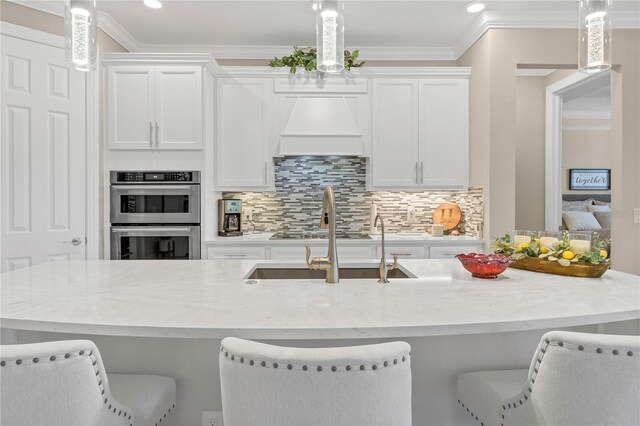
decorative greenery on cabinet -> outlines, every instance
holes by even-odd
[[[279,58],[276,57],[268,63],[272,67],[288,67],[291,74],[296,74],[298,68],[303,68],[305,71],[310,72],[317,70],[317,53],[316,48],[309,47],[299,48],[294,45],[292,55]],[[365,63],[364,61],[357,62],[359,50],[355,50],[351,52],[345,49],[344,54],[345,70],[362,67]]]

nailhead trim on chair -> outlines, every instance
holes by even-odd
[[[557,346],[568,350],[572,350],[576,349],[580,351],[589,350],[582,345],[576,346],[559,341],[556,342],[546,339],[540,350],[542,354],[541,356],[536,358],[536,363],[534,366],[534,372],[530,378],[531,384],[521,394],[517,396],[520,406],[524,405],[521,398],[524,398],[526,403],[532,393],[533,389],[532,389],[536,379],[545,354],[549,346]],[[613,349],[609,352],[607,349],[606,353],[602,348],[598,347],[593,350],[598,354],[607,354],[611,353],[613,356],[618,355],[619,351],[617,349]],[[503,406],[500,414],[502,419],[505,419],[505,413],[507,409],[513,409],[517,407],[517,403],[507,403],[507,407]],[[628,350],[627,354],[629,357],[633,356],[633,352]],[[505,426],[502,422],[500,426]]]
[[[314,369],[318,372],[328,371],[329,372],[337,372],[339,368],[344,367],[346,372],[353,370],[351,365],[340,366],[336,365],[325,366],[319,365]],[[242,365],[245,362],[245,358],[236,356],[231,354],[222,347],[221,348],[220,352],[224,354],[227,359],[234,362],[239,361]],[[287,364],[287,370],[296,370],[300,369],[307,372],[310,368],[306,365],[297,366],[293,364]],[[280,365],[276,362],[268,363],[265,361],[260,361],[260,365],[265,368],[272,368],[277,369]],[[382,365],[388,368],[398,364],[398,359],[394,359],[393,361],[383,361]],[[406,362],[412,354],[410,353],[401,357],[401,362]],[[378,370],[378,364],[372,364],[370,367],[371,370],[376,371]],[[367,366],[361,364],[358,368],[362,371],[366,370]],[[249,360],[249,365],[254,366],[254,360]]]
[[[481,420],[480,420],[478,416],[474,415],[473,411],[472,411],[467,407],[465,405],[460,399],[458,399],[458,403],[461,404],[462,408],[465,408],[467,413],[478,422],[480,423],[480,426],[484,426],[484,422]]]
[[[84,350],[79,350],[77,357],[88,356],[92,363],[94,369],[98,388],[103,396],[106,390],[102,387],[102,381],[99,376],[100,372],[96,367],[97,361],[93,355],[93,351],[89,351],[88,353]],[[123,417],[126,418],[127,413],[120,410],[117,414],[116,413],[117,409],[114,406],[112,411],[112,404],[109,404],[107,409],[112,412],[119,417],[124,413]],[[48,362],[54,362],[59,359],[57,356],[53,355],[48,358]],[[18,365],[22,365],[24,360],[20,359],[16,359],[15,364]],[[64,354],[64,358],[60,357],[60,359],[69,359],[72,355],[69,353]],[[41,360],[35,356],[32,360],[33,363],[39,363]],[[6,364],[6,361],[4,359],[0,364],[3,368]],[[104,398],[103,402],[106,406],[108,402],[108,398]],[[127,420],[132,419],[130,414]],[[134,426],[131,423],[130,426]]]

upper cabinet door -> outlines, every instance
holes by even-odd
[[[372,88],[373,96],[372,109],[372,143],[371,174],[370,187],[379,188],[407,188],[416,187],[418,183],[419,140],[418,135],[419,128],[418,107],[418,80],[388,79],[374,79]]]
[[[269,155],[269,145],[273,111],[272,106],[273,80],[264,78],[219,78],[217,85],[217,130],[216,153],[216,189],[237,189],[241,190],[252,189],[265,190],[272,180],[273,163]]]
[[[468,79],[456,78],[436,79],[420,79],[420,182],[422,186],[433,188],[468,188],[468,137]]]
[[[110,149],[151,149],[155,143],[155,117],[154,66],[113,66],[108,68],[108,111],[107,118],[108,144]]]
[[[203,123],[202,68],[198,66],[155,66],[155,73],[156,115],[154,125],[156,147],[160,149],[202,149]]]

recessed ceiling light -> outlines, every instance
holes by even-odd
[[[144,0],[144,4],[148,7],[150,8],[157,9],[162,8],[163,5],[161,1],[159,0]]]
[[[484,3],[472,2],[474,3],[469,3],[466,7],[467,12],[470,13],[477,13],[482,11],[486,8]]]

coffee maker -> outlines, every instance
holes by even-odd
[[[238,199],[218,199],[218,235],[224,237],[235,236],[239,236],[243,235],[242,228],[242,202]]]

